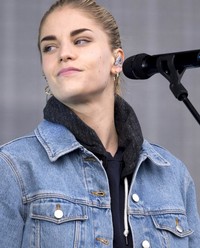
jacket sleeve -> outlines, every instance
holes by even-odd
[[[200,241],[200,220],[197,205],[195,188],[193,180],[189,174],[187,170],[184,178],[186,183],[182,185],[186,185],[186,194],[185,196],[186,212],[188,220],[189,227],[194,231],[192,235],[190,235],[189,240],[189,248],[198,247],[199,247]]]
[[[23,211],[22,196],[22,192],[19,179],[16,171],[11,161],[5,155],[0,152],[0,246],[8,248],[19,248],[21,247],[23,232],[24,221],[23,220]]]

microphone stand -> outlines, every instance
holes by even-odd
[[[171,54],[168,55],[159,57],[157,60],[157,66],[158,70],[170,83],[170,89],[174,95],[179,101],[183,101],[186,106],[189,110],[198,123],[199,125],[200,123],[200,115],[189,100],[188,97],[188,92],[181,83],[181,81],[180,81],[186,69],[185,68],[177,69],[175,68],[174,61],[175,55]]]

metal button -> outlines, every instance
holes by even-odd
[[[61,219],[63,216],[63,211],[61,210],[55,210],[54,215],[55,218],[57,219]]]
[[[176,218],[176,230],[180,233],[182,233],[183,232],[183,228],[180,226],[178,218]]]
[[[150,243],[146,240],[145,239],[142,243],[142,247],[145,248],[150,248]]]
[[[133,194],[132,197],[133,201],[137,203],[138,203],[140,199],[138,195],[137,194]]]
[[[60,204],[57,204],[56,207],[56,209],[54,213],[54,217],[57,219],[61,219],[63,216],[64,215],[62,210],[59,208],[61,208]]]
[[[179,225],[178,226],[177,224],[176,229],[179,233],[182,233],[183,232],[183,228]]]

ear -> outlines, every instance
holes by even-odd
[[[115,49],[113,53],[113,61],[114,59],[113,64],[111,70],[112,74],[116,74],[121,72],[122,70],[122,65],[124,61],[124,51],[120,48],[116,49]]]

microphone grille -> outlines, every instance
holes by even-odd
[[[132,56],[126,59],[123,64],[123,72],[125,76],[131,79],[146,79],[150,77],[144,72],[143,65],[142,67],[145,57],[149,56],[148,55],[144,53],[140,54],[137,55],[133,56]]]

